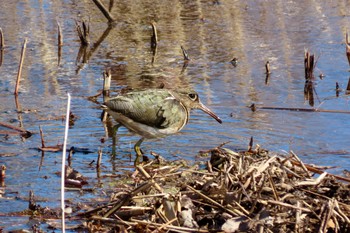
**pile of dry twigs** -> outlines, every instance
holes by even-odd
[[[123,232],[294,232],[350,232],[350,191],[347,178],[328,174],[320,168],[304,164],[292,151],[288,156],[273,155],[259,147],[242,152],[235,152],[222,145],[204,153],[210,155],[210,161],[190,167],[180,163],[163,163],[158,159],[142,165],[138,165],[135,172],[130,178],[132,182],[119,188],[111,197],[110,202],[93,207],[78,214],[86,219],[85,227],[92,231]]]

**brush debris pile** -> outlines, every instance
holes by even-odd
[[[146,165],[139,165],[131,178],[130,186],[125,185],[112,195],[110,202],[82,213],[87,219],[85,226],[92,231],[135,232],[246,232],[350,232],[350,191],[347,178],[331,175],[318,168],[303,164],[297,156],[291,152],[290,156],[281,157],[259,149],[237,153],[221,146],[205,152],[212,156],[205,166],[199,165],[189,168],[181,164],[157,164],[153,161]]]

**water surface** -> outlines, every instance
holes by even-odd
[[[139,137],[131,134],[125,129],[120,130],[116,158],[111,158],[111,139],[101,142],[105,134],[100,118],[99,104],[88,99],[101,89],[103,80],[102,73],[108,68],[112,70],[112,84],[113,94],[125,87],[140,87],[153,86],[162,83],[173,86],[192,86],[199,94],[203,102],[221,117],[224,123],[220,125],[213,119],[199,111],[193,111],[190,122],[179,134],[160,140],[145,141],[142,148],[148,154],[153,150],[168,159],[184,159],[195,160],[199,150],[209,149],[228,141],[233,149],[247,148],[250,137],[254,136],[254,142],[271,151],[285,153],[292,150],[306,162],[340,167],[329,171],[338,174],[345,169],[350,169],[349,154],[350,121],[347,114],[259,110],[253,113],[247,106],[251,105],[299,108],[313,108],[304,97],[304,50],[308,50],[318,57],[314,83],[314,108],[350,111],[349,96],[343,91],[336,98],[335,87],[336,81],[345,90],[349,77],[349,66],[345,53],[345,34],[350,24],[350,14],[347,1],[228,1],[114,1],[112,13],[118,23],[112,28],[108,28],[107,21],[91,1],[5,1],[0,9],[0,26],[4,32],[5,44],[3,63],[0,68],[0,117],[1,121],[21,126],[35,134],[26,140],[18,136],[0,136],[0,164],[5,164],[8,170],[4,198],[0,199],[0,207],[2,214],[27,209],[26,198],[30,189],[43,201],[42,206],[59,207],[59,178],[56,174],[60,169],[61,153],[46,152],[43,160],[37,148],[41,146],[39,126],[43,128],[47,146],[63,142],[64,124],[60,117],[65,113],[67,93],[72,94],[72,112],[79,118],[69,130],[69,146],[89,149],[92,153],[75,153],[73,162],[74,168],[90,179],[90,185],[108,184],[109,180],[96,180],[96,170],[88,164],[97,158],[97,151],[100,147],[104,153],[102,174],[116,174],[126,166],[131,165],[130,154],[134,155],[133,146]],[[74,22],[84,20],[90,21],[90,54],[86,64],[76,60],[80,45]],[[13,94],[22,44],[26,37],[28,41],[17,107]],[[151,22],[156,22],[159,41],[156,57],[152,57],[150,46]],[[62,26],[63,36],[62,58],[58,67],[57,46],[57,21]],[[96,195],[71,192],[66,197],[87,200],[92,196],[105,197],[99,190]],[[184,70],[181,45],[186,49],[191,60]],[[18,218],[18,226],[23,228],[31,226],[27,219]],[[265,62],[270,61],[271,73],[266,85]],[[230,62],[233,57],[239,58],[237,66],[233,66]],[[13,218],[2,218],[1,222],[13,223]],[[324,79],[317,78],[320,73],[325,75]]]

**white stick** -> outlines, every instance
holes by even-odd
[[[67,108],[66,117],[65,132],[63,148],[62,156],[62,160],[61,179],[61,201],[62,221],[62,232],[65,233],[65,191],[65,170],[66,150],[66,146],[67,142],[69,125],[70,105],[70,101],[71,97],[69,93],[68,92]]]

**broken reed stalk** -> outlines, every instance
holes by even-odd
[[[99,148],[98,153],[97,163],[96,166],[97,170],[101,169],[100,168],[102,157],[102,150],[100,149]]]
[[[84,47],[88,46],[90,42],[89,39],[89,31],[90,33],[89,23],[83,20],[82,23],[82,27],[79,25],[77,21],[76,22],[76,29],[78,33],[79,38],[81,42],[81,45]]]
[[[4,38],[2,28],[0,28],[0,50],[4,49]]]
[[[58,50],[58,66],[60,65],[62,50],[63,42],[62,29],[59,22],[57,20],[58,34],[58,39],[57,44],[58,48],[57,52]]]
[[[45,148],[45,145],[43,132],[41,127],[39,124],[39,129],[41,140],[42,148]]]
[[[346,34],[346,44],[345,42],[346,46],[346,55],[348,60],[349,66],[350,64],[350,43],[347,31]]]
[[[248,147],[248,152],[252,151],[253,143],[253,136],[251,136]]]
[[[95,4],[107,19],[110,24],[115,22],[115,20],[110,13],[101,2],[100,0],[93,0],[93,1]]]
[[[3,180],[6,176],[6,166],[5,165],[1,165],[0,170],[0,180]]]
[[[265,85],[267,85],[269,81],[269,77],[271,72],[270,71],[270,64],[268,60],[265,64],[265,71],[266,69],[265,75],[266,73],[265,81]]]
[[[349,78],[346,90],[348,92],[350,92],[350,76]]]
[[[266,76],[267,75],[271,73],[270,70],[270,64],[268,60],[265,65],[266,72]]]
[[[108,11],[109,11],[110,13],[113,8],[114,4],[114,0],[110,0],[109,3]]]
[[[0,66],[1,66],[3,62],[4,46],[4,38],[2,28],[0,28]]]
[[[182,45],[181,48],[184,58],[185,61],[189,61],[190,60],[189,56],[187,52]]]
[[[313,78],[313,73],[315,66],[315,59],[314,54],[310,54],[306,49],[304,56],[305,74],[305,79],[308,80],[312,80]]]
[[[103,85],[103,93],[104,101],[106,101],[110,94],[111,78],[111,73],[110,69],[107,69],[104,73],[103,71],[103,76],[104,80]]]
[[[66,117],[65,128],[64,140],[62,154],[61,181],[61,212],[62,216],[61,220],[62,220],[61,224],[62,228],[62,232],[65,233],[65,166],[66,154],[67,142],[69,125],[70,105],[70,101],[71,97],[69,93],[66,95],[68,96],[67,103]]]
[[[27,38],[25,38],[24,42],[23,42],[21,54],[20,61],[18,68],[17,79],[15,89],[14,95],[18,95],[18,92],[19,86],[22,70],[22,68],[24,60],[26,48],[27,40]]]
[[[152,28],[152,32],[151,43],[151,48],[153,48],[157,47],[158,41],[157,31],[155,22],[152,22],[151,24]]]

